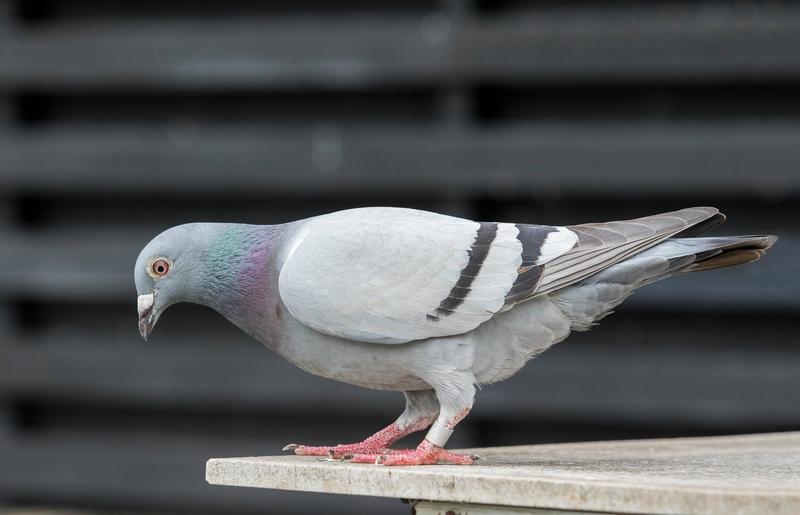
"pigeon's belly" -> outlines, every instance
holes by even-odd
[[[378,344],[353,341],[323,334],[309,328],[290,318],[279,334],[284,335],[267,345],[274,351],[300,368],[313,374],[335,380],[371,389],[404,391],[430,389],[431,383],[422,378],[436,378],[440,370],[445,373],[444,369],[456,367],[463,370],[470,370],[474,360],[474,348],[473,339],[466,335],[417,341],[401,344]]]
[[[475,330],[461,335],[423,340],[399,344],[382,344],[359,342],[326,335],[309,328],[290,317],[284,317],[281,329],[268,338],[258,338],[276,352],[300,368],[316,375],[372,389],[408,391],[432,388],[432,383],[446,383],[448,375],[457,372],[470,372],[476,383],[491,383],[507,379],[523,367],[527,360],[565,338],[569,332],[569,322],[547,297],[524,303],[505,313],[499,315]]]
[[[295,365],[308,372],[326,378],[366,388],[381,390],[406,391],[431,389],[431,386],[415,374],[410,372],[403,368],[386,363],[380,363],[382,351],[377,351],[365,359],[342,359],[338,366],[332,367],[319,360],[295,356],[284,356]],[[337,359],[341,359],[347,352],[341,353],[337,352]]]

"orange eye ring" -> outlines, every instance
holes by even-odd
[[[152,260],[148,267],[148,272],[151,277],[155,278],[159,278],[165,276],[169,271],[171,267],[171,262],[165,258],[159,257]]]

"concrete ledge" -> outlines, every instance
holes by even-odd
[[[800,514],[800,432],[757,435],[503,447],[469,450],[487,458],[479,466],[432,466],[400,468],[321,461],[317,458],[286,456],[212,459],[207,463],[206,478],[210,484],[249,487],[390,497],[513,507],[623,513],[682,514]]]

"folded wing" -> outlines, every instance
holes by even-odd
[[[695,228],[707,229],[725,219],[715,208],[698,207],[626,221],[586,224],[564,227],[471,221],[422,211],[394,208],[365,208],[338,212],[301,222],[286,244],[279,279],[280,297],[292,315],[302,323],[321,332],[358,341],[391,344],[464,333],[476,328],[495,314],[531,298],[570,286],[673,237],[691,234]]]
[[[365,208],[340,212],[311,219],[300,224],[287,245],[279,279],[280,296],[292,315],[303,323],[321,332],[360,341],[379,343],[400,343],[440,336],[459,334],[472,330],[512,303],[531,295],[541,279],[544,264],[570,250],[578,237],[564,228],[516,224],[476,222],[422,211],[392,208]]]

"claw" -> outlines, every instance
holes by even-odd
[[[289,444],[284,447],[283,447],[282,451],[287,451],[296,449],[300,446],[297,444],[291,443],[293,444]]]
[[[478,461],[481,460],[485,460],[485,458],[479,455],[470,455],[470,457],[474,460]]]
[[[381,465],[386,457],[386,455],[379,455],[377,456],[376,456],[374,464],[377,465]]]
[[[354,458],[354,454],[345,454],[341,456],[341,461],[348,461],[353,459]]]

